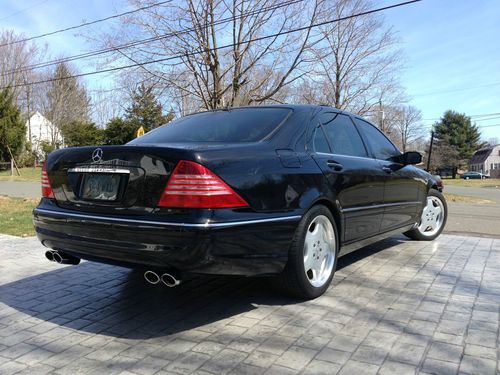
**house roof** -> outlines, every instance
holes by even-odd
[[[488,157],[489,157],[495,146],[491,146],[493,147],[488,147],[477,150],[473,155],[470,160],[470,164],[480,164],[485,162]]]

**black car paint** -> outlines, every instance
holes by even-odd
[[[393,233],[408,230],[419,220],[428,191],[435,183],[431,175],[413,166],[367,158],[315,153],[310,142],[314,116],[325,110],[345,113],[334,109],[315,106],[285,106],[293,110],[293,114],[267,139],[261,142],[234,144],[161,144],[114,146],[103,146],[103,159],[96,163],[91,156],[96,147],[71,148],[52,152],[47,161],[47,169],[56,200],[44,198],[33,212],[37,235],[44,245],[86,259],[133,267],[220,274],[258,275],[279,273],[285,266],[290,245],[300,218],[312,206],[319,203],[325,204],[332,210],[338,226],[344,253]],[[156,207],[171,172],[179,160],[191,160],[204,165],[220,177],[249,203],[249,207],[230,209],[185,209]],[[121,202],[99,203],[80,200],[77,191],[81,175],[67,171],[74,167],[125,168],[130,170],[128,185]],[[327,164],[341,164],[343,169],[338,171]]]

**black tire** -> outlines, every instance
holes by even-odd
[[[424,234],[419,230],[418,226],[404,233],[404,235],[412,239],[422,241],[431,241],[438,237],[441,233],[446,225],[447,217],[447,204],[445,199],[442,193],[435,189],[430,189],[428,195],[436,198],[440,200],[443,206],[443,220],[441,226],[438,231],[434,234],[429,236]]]
[[[322,205],[316,205],[311,208],[302,218],[295,232],[294,237],[289,252],[287,265],[278,278],[278,285],[284,292],[292,296],[304,299],[313,299],[319,297],[328,289],[336,269],[339,247],[338,232],[335,221],[329,209]],[[335,254],[333,268],[329,277],[321,287],[316,287],[312,285],[306,275],[304,264],[304,243],[308,228],[315,218],[321,215],[326,216],[332,225],[335,239]]]

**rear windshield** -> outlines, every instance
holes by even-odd
[[[233,142],[253,142],[262,140],[274,130],[287,116],[291,111],[291,109],[283,108],[240,108],[242,109],[219,110],[199,113],[184,117],[162,126],[129,143],[131,144],[152,143],[221,142],[235,143]]]

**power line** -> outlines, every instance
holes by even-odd
[[[480,114],[470,115],[466,116],[469,117],[475,121],[483,121],[493,119],[495,118],[490,118],[478,119],[476,118],[480,118],[494,116],[500,116],[500,113],[488,113],[486,114]],[[430,118],[426,119],[423,119],[423,121],[436,121],[442,119],[440,118]]]
[[[474,115],[468,116],[472,118],[484,117],[495,116],[500,115],[500,113],[492,113],[488,114],[482,114]]]
[[[496,124],[492,124],[482,125],[474,125],[478,128],[484,128],[495,127],[500,126],[500,123]],[[427,124],[423,126],[427,128],[429,127],[433,127],[435,125],[433,124]]]
[[[484,128],[495,127],[500,126],[500,123],[496,124],[482,125],[476,126],[479,128]]]
[[[199,54],[235,46],[236,44],[232,43],[213,48],[195,51],[140,63],[137,63],[110,68],[62,77],[48,79],[26,83],[19,84],[10,86],[11,88],[22,87],[35,84],[45,83],[73,78],[77,78],[92,75],[110,72],[158,63],[172,60],[184,57],[193,56]],[[239,44],[248,44],[263,40],[277,37],[301,31],[309,30],[313,28],[323,26],[329,24],[338,22],[391,9],[423,1],[421,0],[412,0],[403,2],[347,16],[293,29],[272,34],[243,41]],[[0,89],[5,89],[9,86],[5,86]]]
[[[30,65],[4,72],[1,76],[7,76],[14,73],[20,73],[32,70],[33,69],[38,69],[66,62],[74,61],[113,52],[143,44],[149,43],[195,31],[195,27],[191,27],[182,30],[140,40],[133,41],[116,46],[88,52],[63,58],[45,62]],[[233,17],[229,17],[213,22],[213,25],[220,25],[231,21],[259,14],[263,12],[272,11],[280,8],[302,2],[305,0],[290,0],[281,3],[249,12]],[[203,27],[211,24],[206,23]]]
[[[37,3],[30,6],[22,9],[0,19],[0,21],[2,21],[11,17],[15,15],[20,14],[26,11],[36,7],[49,1],[50,0],[42,0]]]
[[[414,97],[432,96],[435,95],[446,93],[456,92],[472,90],[472,89],[476,89],[488,87],[500,85],[500,82],[497,82],[493,83],[476,86],[472,86],[461,88],[446,90],[431,92],[415,95]]]
[[[487,118],[472,119],[472,121],[476,122],[485,121],[495,120],[500,118],[500,116],[496,116]]]
[[[37,39],[68,31],[91,25],[120,17],[158,6],[171,2],[173,0],[166,0],[168,1],[163,1],[146,6],[129,11],[99,19],[68,27],[43,34],[38,35],[14,41],[0,45],[0,47],[16,44]]]

